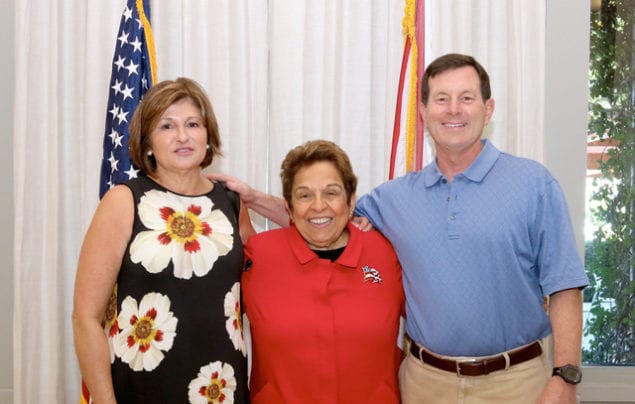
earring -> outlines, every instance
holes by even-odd
[[[208,150],[210,149],[210,145],[208,143],[206,146],[207,151]]]
[[[147,156],[152,156],[153,154],[152,150],[150,150],[147,152]]]

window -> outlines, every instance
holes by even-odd
[[[589,75],[596,50],[590,46],[590,24],[589,3],[578,0],[544,0],[547,8],[546,40],[545,132],[545,163],[560,182],[566,195],[581,253],[584,248],[585,201],[589,201],[589,197],[585,197],[585,168],[588,162],[586,152],[597,149],[588,150],[587,133],[594,133],[596,129],[589,131],[589,123],[595,121],[589,112],[595,100],[589,96],[596,93],[590,89]],[[635,366],[623,365],[598,365],[586,361],[583,365],[583,379],[578,389],[580,402],[584,404],[607,403],[635,403]],[[594,228],[587,226],[586,234],[593,234]],[[586,177],[586,182],[592,184],[593,178]],[[594,223],[589,215],[586,223]],[[591,189],[590,185],[586,191],[590,197]],[[592,14],[594,19],[600,14]],[[587,297],[595,292],[587,292]]]
[[[585,364],[614,366],[635,365],[635,104],[635,0],[604,0],[592,8],[590,32],[589,119],[589,133],[587,141],[587,207],[585,231],[585,264],[592,285],[585,291],[584,308],[585,319],[582,360]]]

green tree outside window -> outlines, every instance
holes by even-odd
[[[601,174],[593,180],[591,219],[596,227],[592,240],[587,240],[585,248],[585,263],[592,284],[585,292],[585,301],[590,303],[590,314],[586,320],[584,335],[590,342],[583,347],[582,359],[584,363],[600,365],[635,365],[635,131],[635,0],[604,0],[600,10],[591,12],[589,133],[595,134],[594,143],[606,145],[605,153],[597,163]]]

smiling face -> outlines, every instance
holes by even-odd
[[[444,158],[445,156],[454,155],[462,156],[467,162],[471,162],[479,154],[481,147],[480,138],[494,111],[494,99],[483,100],[481,93],[481,84],[476,70],[471,66],[465,66],[455,69],[447,70],[429,79],[429,97],[422,109],[425,124],[435,143],[438,157]]]
[[[326,161],[319,161],[299,169],[294,177],[291,196],[291,203],[286,205],[290,216],[296,228],[310,247],[317,250],[327,250],[339,248],[345,246],[348,241],[348,232],[346,228],[354,202],[355,198],[353,194],[349,205],[346,191],[340,174],[333,163]]]
[[[156,160],[158,175],[163,171],[174,172],[181,172],[194,169],[199,169],[207,151],[207,131],[199,109],[188,97],[171,104],[161,116],[156,126],[150,133],[150,143],[152,152]]]

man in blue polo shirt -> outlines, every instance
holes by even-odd
[[[481,136],[494,111],[488,75],[481,65],[469,55],[449,54],[434,60],[425,71],[422,84],[423,118],[436,147],[436,160],[419,172],[409,174],[378,186],[358,201],[355,215],[364,216],[391,241],[402,264],[407,304],[407,333],[412,341],[410,351],[400,370],[400,386],[403,403],[480,403],[543,402],[576,403],[576,385],[582,377],[579,369],[582,323],[581,289],[589,283],[576,248],[567,207],[560,185],[543,166],[536,162],[502,153]],[[540,341],[553,334],[553,370],[546,357]],[[549,297],[548,314],[542,304],[545,296]]]

